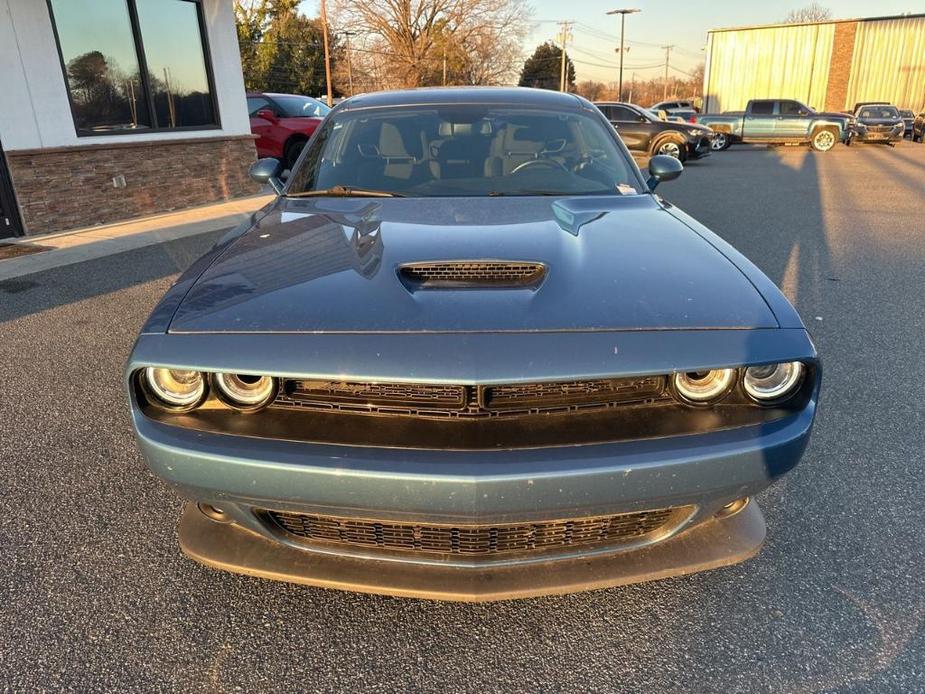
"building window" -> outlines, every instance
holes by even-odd
[[[216,128],[218,121],[199,0],[49,0],[66,82],[78,136],[192,128]]]

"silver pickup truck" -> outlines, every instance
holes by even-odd
[[[781,99],[758,99],[749,101],[744,112],[728,112],[720,114],[699,114],[696,118],[696,123],[710,127],[716,134],[712,142],[712,148],[717,151],[725,149],[734,143],[793,144],[808,144],[816,151],[829,151],[839,142],[848,142],[853,134],[853,117],[843,113],[820,113],[798,101]]]

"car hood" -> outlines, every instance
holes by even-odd
[[[441,332],[611,330],[779,327],[773,313],[747,277],[711,244],[665,210],[651,195],[622,196],[473,198],[281,198],[257,225],[229,246],[197,280],[179,306],[170,325],[169,332]],[[525,260],[545,266],[544,278],[533,286],[425,289],[408,284],[399,271],[403,265],[420,261]]]

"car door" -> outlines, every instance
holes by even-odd
[[[751,102],[750,106],[744,117],[743,126],[743,138],[749,140],[772,140],[775,136],[776,110],[776,102],[772,100],[756,100]]]
[[[269,110],[275,112],[273,106],[267,98],[260,96],[249,96],[247,100],[251,131],[257,137],[255,145],[260,157],[278,156],[282,153],[277,151],[279,147],[273,136],[274,122],[257,115],[261,110]]]
[[[654,124],[647,120],[639,113],[633,109],[622,105],[612,105],[610,120],[629,150],[646,151],[655,128]]]
[[[783,140],[803,140],[807,139],[810,120],[810,110],[803,104],[797,101],[789,100],[781,100],[778,104],[774,130],[776,139]]]

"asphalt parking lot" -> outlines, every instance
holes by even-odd
[[[6,690],[280,691],[925,692],[925,386],[925,145],[902,144],[895,149],[863,145],[818,155],[801,148],[736,148],[690,164],[682,178],[659,191],[734,244],[784,288],[812,332],[825,364],[823,395],[813,440],[801,465],[759,499],[768,520],[769,538],[761,554],[744,564],[694,576],[570,596],[481,605],[449,604],[349,594],[264,581],[212,571],[181,557],[174,537],[181,501],[145,469],[133,442],[121,385],[121,370],[140,324],[172,279],[218,236],[207,234],[0,282],[0,684]]]

